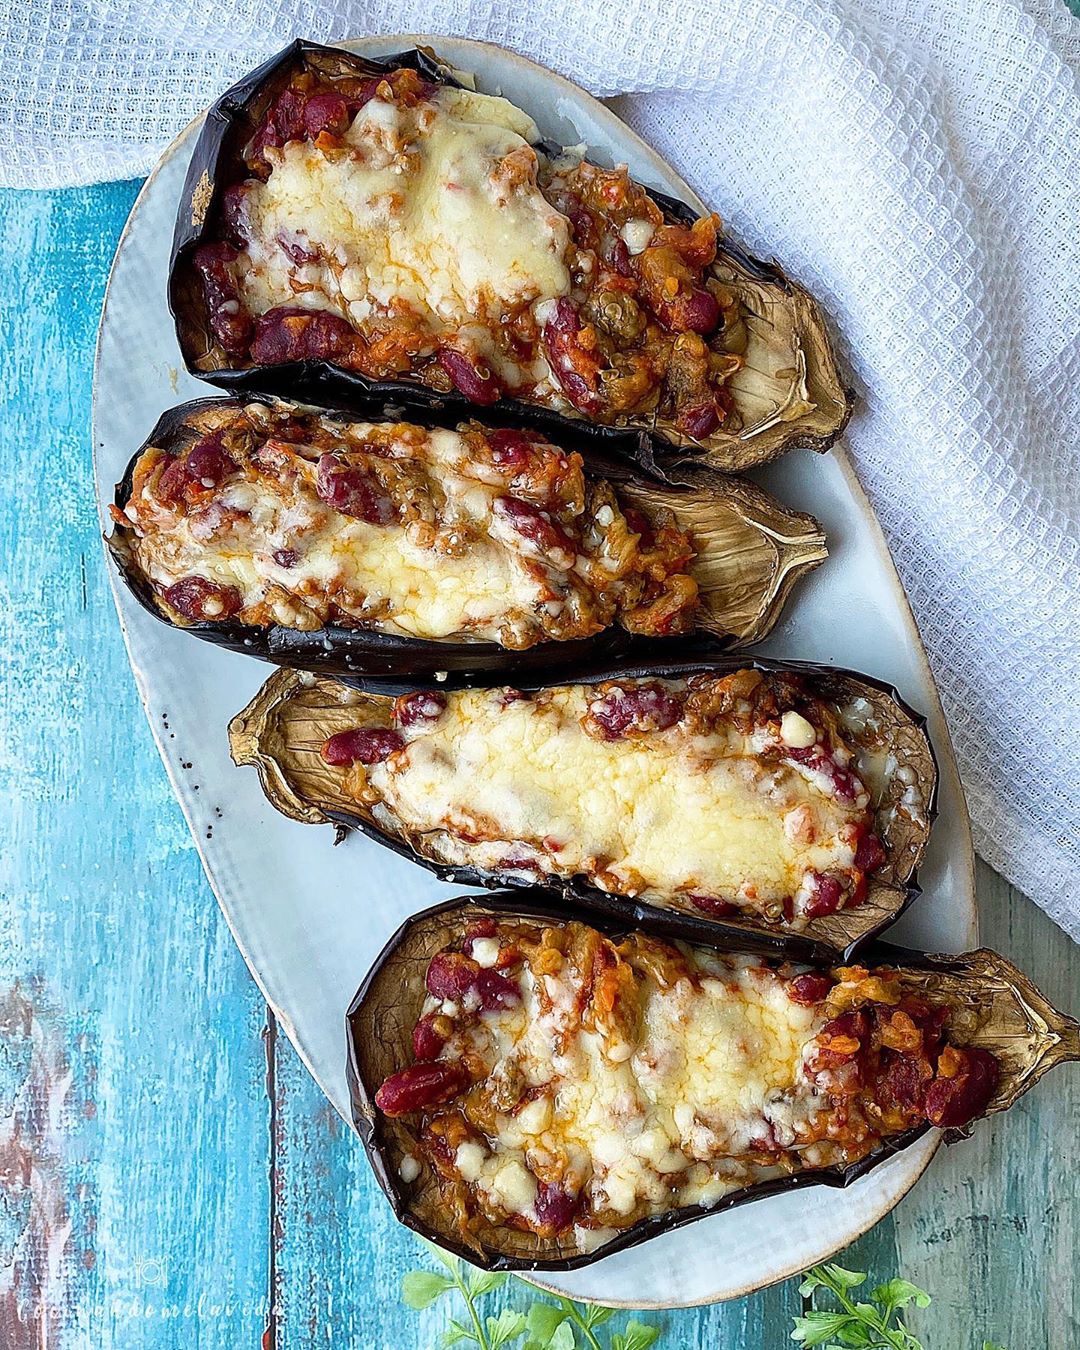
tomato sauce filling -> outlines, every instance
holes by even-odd
[[[742,364],[745,333],[738,297],[712,275],[720,220],[713,214],[687,224],[672,222],[623,166],[608,170],[565,154],[551,159],[528,142],[538,134],[527,117],[503,101],[434,84],[405,68],[380,78],[333,78],[302,71],[274,99],[244,151],[246,176],[228,185],[221,198],[218,228],[194,255],[215,343],[231,365],[321,360],[378,380],[411,375],[440,393],[455,390],[480,407],[510,396],[605,423],[660,417],[693,441],[740,429],[728,384]],[[476,210],[494,210],[490,253],[496,257],[501,214],[523,255],[505,254],[506,276],[479,265],[475,288],[446,305],[431,299],[446,262],[407,213],[420,193],[419,215],[448,211],[442,230],[463,255],[485,253],[485,239],[470,240],[466,197]],[[418,244],[407,257],[384,258],[412,230]],[[319,199],[334,197],[335,211],[319,215]],[[455,138],[466,131],[474,138],[463,150]],[[417,268],[425,285],[414,288],[410,277]]]
[[[950,1040],[950,1007],[905,987],[902,971],[850,967],[817,972],[663,941],[636,932],[617,942],[580,923],[484,918],[469,923],[426,967],[426,995],[412,1035],[411,1059],[381,1082],[374,1101],[383,1115],[407,1125],[407,1151],[398,1164],[403,1179],[435,1184],[463,1239],[479,1243],[487,1226],[506,1226],[593,1250],[642,1219],[679,1208],[713,1206],[729,1193],[779,1176],[856,1163],[884,1141],[925,1125],[961,1127],[986,1109],[1000,1081],[1000,1064],[989,1051]]]
[[[426,858],[491,874],[516,874],[539,883],[574,878],[606,893],[714,919],[740,914],[795,932],[817,918],[864,904],[870,878],[889,862],[871,789],[860,775],[854,738],[839,707],[817,696],[799,676],[743,670],[721,677],[700,674],[684,680],[623,678],[592,685],[553,686],[530,694],[505,688],[403,696],[386,715],[368,710],[362,726],[337,732],[322,746],[323,759],[340,772],[340,785],[382,829],[420,841]],[[416,699],[425,703],[424,718],[411,718]]]
[[[113,514],[138,568],[151,583],[160,607],[178,623],[225,621],[259,627],[274,625],[310,631],[333,625],[436,640],[490,641],[512,649],[591,636],[613,625],[647,636],[672,636],[694,629],[699,603],[692,540],[664,507],[646,512],[621,503],[616,487],[585,473],[580,455],[560,450],[538,434],[465,425],[455,431],[354,422],[253,402],[207,432],[195,427],[168,450],[153,445],[136,462],[129,501]]]

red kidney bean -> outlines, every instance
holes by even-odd
[[[627,688],[616,687],[593,701],[589,707],[589,715],[603,730],[606,739],[618,739],[630,731],[644,732],[668,729],[682,719],[684,709],[680,699],[658,684],[646,683]]]
[[[328,311],[307,309],[300,307],[276,307],[259,316],[255,324],[255,335],[251,345],[251,356],[256,363],[264,365],[306,360],[326,360],[347,354],[356,342],[356,334],[345,319]]]
[[[404,747],[405,742],[399,733],[391,729],[375,728],[360,728],[334,734],[326,741],[322,748],[321,754],[325,762],[336,767],[346,767],[358,762],[368,765],[383,762],[392,754]]]
[[[300,560],[300,555],[295,549],[283,549],[275,550],[272,555],[274,561],[280,566],[287,569],[294,568]]]
[[[493,969],[481,969],[475,983],[475,987],[481,1009],[487,1011],[502,1010],[517,1006],[521,1001],[521,995],[518,983]]]
[[[219,585],[202,576],[194,575],[176,581],[164,591],[164,599],[176,612],[193,621],[220,621],[230,618],[243,607],[242,597],[236,587]]]
[[[244,202],[252,185],[251,181],[244,181],[230,186],[222,193],[221,205],[222,217],[225,228],[231,242],[242,249],[248,241],[247,239]]]
[[[359,92],[352,100],[356,106],[357,110],[363,107],[375,97],[379,86],[383,82],[383,77],[377,76],[366,81],[361,87]]]
[[[837,797],[846,800],[853,801],[857,794],[857,784],[853,774],[838,765],[819,744],[805,748],[795,748],[784,746],[782,752],[785,759],[808,768],[812,772],[825,776],[829,781]]]
[[[587,246],[592,228],[592,218],[588,211],[582,206],[571,205],[566,213],[571,225],[571,231],[574,241],[580,246]]]
[[[572,565],[577,553],[577,546],[565,531],[551,519],[549,515],[534,504],[515,497],[506,496],[495,499],[493,503],[494,514],[504,520],[522,537],[535,545],[547,561],[567,567]]]
[[[285,89],[277,98],[273,111],[273,120],[275,127],[283,142],[300,138],[304,128],[304,111],[307,97],[293,89]]]
[[[1001,1066],[996,1057],[985,1049],[973,1047],[959,1051],[963,1061],[957,1072],[952,1078],[936,1077],[926,1090],[924,1110],[928,1121],[936,1126],[954,1128],[966,1125],[983,1111],[992,1098],[1000,1080]]]
[[[811,1006],[823,1000],[834,986],[834,982],[829,976],[813,973],[808,973],[796,977],[788,986],[787,992],[790,1000],[803,1006]]]
[[[221,432],[213,432],[202,438],[192,447],[187,456],[186,467],[188,477],[191,482],[205,488],[218,487],[237,467],[235,462],[223,449]]]
[[[731,902],[717,897],[705,894],[693,893],[686,897],[697,909],[711,917],[718,918],[730,916],[739,912],[738,906]]]
[[[843,904],[843,886],[839,880],[830,876],[814,873],[811,874],[813,888],[809,898],[804,905],[803,913],[809,918],[821,917],[836,912]]]
[[[178,456],[171,459],[164,468],[157,482],[155,494],[158,500],[166,504],[177,503],[183,495],[189,481],[186,456]]]
[[[224,450],[220,432],[212,432],[200,439],[186,454],[175,457],[164,468],[157,482],[156,495],[159,501],[173,505],[181,499],[189,485],[205,489],[217,487],[236,468],[236,464]]]
[[[402,727],[409,727],[427,723],[434,723],[440,718],[447,705],[446,696],[438,692],[420,691],[410,694],[401,696],[395,700],[393,715],[395,722]]]
[[[238,256],[237,250],[223,241],[203,245],[193,253],[193,264],[202,276],[211,331],[224,350],[231,355],[241,355],[246,352],[252,337],[253,318],[243,306],[230,267]]]
[[[414,1064],[389,1076],[375,1094],[375,1104],[388,1117],[398,1117],[445,1104],[457,1096],[470,1085],[469,1075],[459,1065],[437,1062]]]
[[[711,334],[718,326],[721,315],[719,304],[709,291],[698,288],[692,290],[688,296],[679,296],[662,304],[660,314],[661,322],[669,329],[676,332],[690,331],[703,335]]]
[[[529,462],[531,448],[533,443],[527,434],[519,430],[503,428],[486,431],[486,437],[491,451],[492,461],[498,468],[518,470]]]
[[[314,94],[307,101],[303,110],[303,125],[308,137],[314,140],[324,131],[336,136],[342,135],[348,128],[350,117],[350,106],[348,101],[339,94],[331,93]]]
[[[483,969],[473,960],[462,953],[445,951],[436,954],[429,964],[425,986],[434,997],[460,1004],[466,1001],[470,994],[474,995],[480,1010],[493,1011],[517,1006],[521,997],[518,984],[493,969]]]
[[[543,1228],[555,1232],[563,1231],[572,1224],[580,1201],[559,1185],[538,1181],[534,1210],[538,1224]]]
[[[629,250],[625,241],[619,236],[612,244],[609,255],[609,262],[613,270],[622,276],[629,277],[632,273]]]
[[[883,1096],[907,1112],[920,1110],[925,1083],[920,1067],[925,1061],[912,1057],[886,1051],[890,1058],[879,1080]]]
[[[698,440],[703,440],[714,432],[721,423],[721,414],[715,402],[710,401],[695,405],[681,412],[677,420],[679,428],[688,435]]]
[[[490,370],[477,364],[474,359],[453,348],[442,347],[437,354],[437,362],[449,377],[457,390],[471,401],[481,405],[491,405],[499,400],[501,391],[498,380]]]
[[[868,830],[860,837],[855,853],[854,866],[864,873],[871,873],[877,870],[887,860],[887,856],[880,840],[872,830]]]
[[[377,479],[357,466],[344,463],[333,454],[327,453],[321,456],[317,469],[316,490],[319,497],[341,514],[373,524],[386,525],[396,518],[396,513],[393,502],[383,490]]]
[[[414,1058],[419,1062],[432,1061],[437,1059],[445,1043],[445,1039],[435,1028],[435,1014],[430,1014],[418,1021],[413,1030],[412,1041]]]
[[[442,951],[435,954],[429,963],[425,981],[428,992],[437,998],[457,1003],[461,1001],[468,990],[473,987],[480,968],[475,961],[459,952]]]
[[[948,1009],[939,1005],[927,1005],[918,1000],[907,998],[902,1001],[900,1007],[912,1020],[923,1034],[923,1053],[928,1057],[935,1055],[940,1047],[948,1017]]]
[[[595,376],[586,376],[575,364],[572,353],[577,344],[577,335],[581,327],[577,308],[569,299],[562,297],[557,301],[554,314],[543,328],[542,341],[548,362],[560,386],[572,404],[584,413],[594,413],[600,409],[600,400],[597,395]]]

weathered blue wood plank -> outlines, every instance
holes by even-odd
[[[267,1108],[263,1092],[262,1005],[207,888],[139,707],[105,579],[90,470],[89,412],[94,341],[108,265],[137,185],[122,184],[86,191],[0,197],[1,307],[6,317],[0,362],[6,409],[0,427],[0,644],[4,669],[0,695],[0,1023],[0,1347],[63,1346],[129,1350],[170,1345],[258,1345],[267,1278]]]

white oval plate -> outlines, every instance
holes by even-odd
[[[348,1120],[343,1015],[351,997],[385,940],[409,913],[460,891],[359,836],[334,849],[331,830],[289,823],[266,804],[254,773],[231,765],[225,726],[271,672],[268,666],[187,637],[152,619],[119,587],[110,561],[114,593],[138,687],[164,762],[223,912],[260,988],[307,1066],[338,1111]],[[890,936],[925,949],[962,951],[976,938],[972,849],[966,812],[944,719],[919,636],[875,518],[842,450],[825,457],[798,451],[760,476],[780,498],[815,514],[827,527],[833,556],[798,592],[764,652],[850,666],[893,682],[928,717],[941,768],[940,816],[921,876],[925,892]],[[545,1274],[536,1282],[586,1300],[641,1307],[693,1305],[742,1295],[803,1270],[845,1246],[889,1212],[927,1167],[938,1140],[929,1136],[845,1191],[806,1189],[714,1216],[569,1275]],[[94,397],[95,477],[104,530],[115,483],[165,407],[216,391],[184,374],[164,293],[175,210],[199,123],[194,123],[168,148],[134,205],[113,265],[100,331]],[[504,92],[532,114],[544,135],[563,144],[585,143],[600,161],[628,163],[634,176],[673,195],[694,201],[686,184],[602,104],[542,67],[493,45],[436,37],[396,36],[350,44],[364,54],[379,57],[426,41],[488,92]]]

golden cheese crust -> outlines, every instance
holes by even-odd
[[[660,637],[692,629],[699,606],[698,587],[689,570],[695,552],[690,538],[661,507],[648,514],[623,503],[608,482],[585,474],[579,454],[565,453],[537,434],[466,425],[453,432],[402,424],[370,424],[255,403],[237,409],[228,422],[169,451],[151,445],[136,462],[129,501],[115,519],[128,536],[133,562],[154,589],[160,607],[177,623],[216,620],[261,627],[272,625],[310,631],[334,625],[432,640],[485,641],[520,650],[541,642],[585,638],[616,624],[632,632]]]
[[[982,1051],[958,1049],[947,1040],[948,1009],[905,991],[895,971],[852,968],[815,972],[658,940],[639,933],[615,941],[578,922],[482,918],[470,924],[427,965],[426,996],[413,1033],[412,1063],[387,1077],[374,1098],[383,1115],[410,1122],[412,1148],[399,1165],[405,1180],[434,1176],[464,1240],[475,1241],[486,1225],[504,1225],[550,1237],[572,1231],[579,1250],[593,1250],[641,1219],[688,1206],[712,1207],[726,1195],[774,1176],[859,1161],[883,1139],[937,1120],[943,1102],[956,1096],[958,1075],[966,1075],[969,1108],[975,1113],[997,1083],[997,1061]]]
[[[566,154],[550,160],[533,147],[540,138],[531,118],[504,99],[426,81],[407,68],[384,77],[324,80],[302,71],[279,93],[245,151],[247,177],[228,185],[217,235],[193,256],[203,280],[210,328],[230,362],[266,365],[319,358],[379,381],[409,374],[442,393],[455,390],[481,406],[509,396],[604,422],[661,417],[693,440],[740,428],[726,384],[742,366],[746,335],[736,293],[708,275],[717,251],[718,218],[709,215],[689,226],[665,220],[660,208],[623,168],[603,169]]]
[[[869,876],[886,858],[874,831],[874,807],[835,709],[810,694],[799,679],[746,669],[720,678],[702,675],[687,680],[619,679],[596,685],[555,686],[532,694],[503,689],[412,695],[397,701],[392,726],[338,733],[323,747],[325,761],[341,770],[343,786],[381,827],[422,842],[425,857],[542,882],[550,878],[583,878],[602,891],[713,918],[744,911],[798,930],[814,918],[862,903]]]

